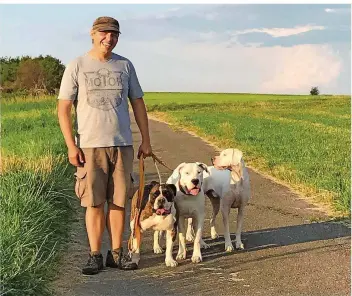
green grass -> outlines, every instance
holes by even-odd
[[[281,95],[259,94],[240,94],[233,93],[225,94],[203,93],[164,93],[160,92],[152,93],[145,93],[145,98],[148,103],[152,105],[159,104],[185,104],[194,103],[198,104],[219,103],[231,103],[235,101],[238,102],[262,101],[281,100],[290,100],[295,99],[306,100],[310,100],[313,96],[295,95]],[[319,96],[328,98],[332,96]]]
[[[259,95],[183,94],[147,94],[146,99],[149,112],[153,113],[176,126],[192,130],[213,142],[221,147],[237,147],[243,150],[245,158],[250,165],[287,183],[304,194],[311,196],[320,201],[333,204],[335,210],[348,216],[350,209],[350,128],[351,124],[350,109],[350,97],[344,96],[283,96]]]
[[[59,129],[56,113],[56,100],[52,97],[46,98],[13,98],[2,103],[2,148],[1,179],[0,222],[1,290],[0,295],[52,295],[53,291],[48,288],[50,283],[56,275],[58,261],[67,240],[74,209],[71,205],[73,199],[72,180],[72,168],[67,166],[66,151],[63,138]]]

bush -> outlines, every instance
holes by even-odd
[[[313,95],[319,95],[319,91],[318,87],[312,87],[310,91],[310,94]]]

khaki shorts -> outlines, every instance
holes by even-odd
[[[77,167],[77,170],[75,174],[76,179],[75,190],[77,196],[80,200],[83,207],[98,206],[107,201],[121,207],[125,207],[126,198],[130,193],[133,187],[132,180],[132,176],[134,153],[133,146],[127,146],[123,147],[82,148],[85,158],[85,162],[83,167]]]

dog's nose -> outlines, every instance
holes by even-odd
[[[166,198],[162,198],[158,200],[158,207],[161,208],[164,206],[166,200],[164,199]]]
[[[199,183],[199,179],[192,179],[191,181],[194,185],[198,185]]]

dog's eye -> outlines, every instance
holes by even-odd
[[[155,191],[153,195],[156,197],[160,195],[160,191],[158,190],[156,191]]]
[[[198,174],[202,173],[200,172],[202,171],[198,171]]]
[[[189,175],[189,173],[187,172],[184,174]]]
[[[163,194],[167,200],[167,201],[172,202],[173,198],[173,195],[169,193],[166,189],[164,192],[163,190]]]

